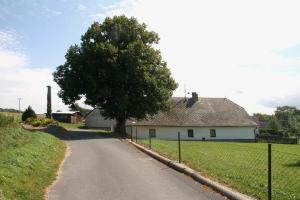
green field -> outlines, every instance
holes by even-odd
[[[261,143],[218,142],[186,141],[181,141],[181,148],[182,161],[189,166],[202,174],[220,182],[226,185],[236,189],[241,192],[260,199],[267,199],[267,144]],[[273,191],[273,199],[283,200],[290,199],[300,199],[300,145],[294,145],[272,144],[273,154],[273,162],[272,166],[273,174]],[[152,139],[151,145],[153,150],[174,160],[178,160],[178,142]],[[138,143],[142,144],[148,147],[150,141],[139,139]]]
[[[0,127],[0,199],[27,199],[29,200],[44,199],[45,188],[54,180],[60,163],[64,156],[65,148],[65,144],[61,141],[49,134],[41,132],[32,132],[22,129],[19,123],[15,122],[8,122],[7,125],[3,125],[4,120],[3,115],[0,115],[1,126]]]

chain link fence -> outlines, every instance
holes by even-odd
[[[173,138],[178,138],[175,140],[166,140],[148,136],[140,136],[137,130],[133,129],[131,134],[129,134],[129,138],[135,142],[171,159],[181,162],[198,171],[203,175],[221,183],[258,199],[295,200],[300,200],[300,145],[282,144],[273,144],[245,142],[206,141],[182,141],[180,138],[180,133],[174,133]]]

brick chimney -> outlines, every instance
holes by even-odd
[[[47,86],[47,110],[46,117],[50,119],[52,118],[52,113],[51,98],[51,86]]]
[[[192,99],[195,103],[196,102],[198,101],[198,94],[196,92],[192,92]]]

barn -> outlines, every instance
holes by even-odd
[[[65,123],[78,123],[82,121],[82,116],[81,118],[80,112],[74,111],[60,111],[56,112],[53,112],[52,114],[52,118],[57,121]]]

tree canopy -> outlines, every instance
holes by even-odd
[[[83,96],[87,97],[85,103],[94,107],[100,107],[103,115],[108,118],[112,119],[116,119],[118,129],[121,134],[125,134],[125,123],[128,118],[143,119],[149,115],[153,115],[160,111],[168,110],[170,104],[169,100],[177,86],[177,84],[172,77],[166,62],[162,58],[160,51],[152,47],[159,42],[159,38],[158,34],[152,31],[148,31],[145,24],[140,24],[134,17],[128,18],[125,16],[116,16],[111,18],[106,18],[103,23],[94,22],[88,29],[86,33],[82,36],[80,45],[72,45],[68,50],[66,54],[66,62],[62,65],[58,66],[54,74],[54,81],[59,85],[61,89],[58,94],[66,104],[72,104]]]
[[[276,112],[275,110],[275,115],[269,115],[257,113],[253,115],[260,121],[264,122],[262,121],[269,122],[267,127],[268,129],[276,131],[278,133],[284,134],[286,136],[293,136],[300,135],[300,110],[295,107],[291,106],[284,106],[280,107],[277,107]]]

